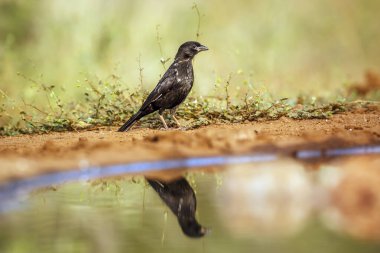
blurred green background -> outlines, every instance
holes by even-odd
[[[247,83],[254,87],[264,87],[277,96],[287,96],[302,93],[320,96],[339,91],[344,84],[362,79],[363,72],[367,69],[377,69],[380,65],[380,48],[379,18],[380,0],[329,0],[311,1],[295,0],[283,1],[277,0],[199,1],[148,0],[144,1],[108,0],[79,0],[75,2],[60,0],[1,0],[0,5],[0,89],[12,97],[22,97],[38,103],[39,93],[30,87],[34,85],[29,79],[59,88],[57,92],[65,91],[64,96],[82,96],[77,87],[90,76],[102,80],[114,74],[122,80],[121,85],[134,88],[140,85],[139,58],[142,70],[142,83],[145,89],[149,89],[155,85],[164,69],[159,59],[173,57],[179,45],[185,41],[197,39],[198,14],[193,7],[195,2],[200,12],[200,30],[199,41],[209,47],[210,51],[198,56],[195,63],[196,81],[194,91],[203,95],[209,93],[217,82],[222,82],[232,73],[231,86],[236,87]]]

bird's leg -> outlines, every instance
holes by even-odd
[[[177,105],[176,107],[175,107],[171,109],[170,108],[170,113],[172,117],[179,129],[182,129],[182,127],[177,118],[175,117],[176,111],[178,107]]]
[[[179,128],[183,128],[182,127],[178,120],[175,116],[174,113],[172,116],[175,122]]]
[[[159,113],[159,117],[165,128],[166,129],[168,129],[168,127],[166,123],[162,114],[163,113]]]

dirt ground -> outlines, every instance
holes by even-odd
[[[251,153],[261,151],[271,151],[288,154],[301,149],[320,149],[372,144],[380,144],[380,107],[372,106],[371,108],[359,109],[357,111],[334,115],[330,119],[296,120],[285,118],[273,121],[253,122],[245,124],[234,124],[212,125],[193,130],[159,130],[134,128],[128,132],[122,133],[116,132],[117,127],[94,129],[90,131],[53,133],[38,135],[23,135],[12,137],[0,137],[0,181],[11,180],[48,172],[76,169],[92,166],[119,164],[137,161],[149,161],[161,159],[228,154],[236,154]]]

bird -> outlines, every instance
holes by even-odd
[[[158,194],[164,202],[171,210],[177,217],[178,222],[184,234],[190,237],[195,238],[199,238],[205,236],[210,230],[200,225],[197,221],[195,217],[196,207],[197,203],[195,194],[193,190],[187,181],[183,176],[177,179],[167,182],[160,180],[146,178],[147,181]]]
[[[176,110],[181,103],[186,99],[192,88],[194,80],[194,76],[192,60],[199,52],[208,50],[207,47],[195,41],[187,41],[180,46],[175,57],[173,62],[161,78],[156,86],[142,105],[138,112],[128,119],[125,124],[118,129],[118,132],[128,131],[135,123],[143,117],[156,111],[158,111],[160,119],[166,130],[168,127],[163,117],[163,112],[168,109],[173,119],[179,128],[181,128],[181,126],[175,115]]]

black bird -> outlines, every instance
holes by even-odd
[[[128,131],[133,125],[136,122],[143,117],[158,110],[160,119],[167,130],[168,127],[162,115],[165,109],[169,109],[176,124],[180,127],[179,123],[175,116],[175,112],[177,108],[185,99],[191,90],[193,85],[194,77],[192,62],[193,57],[198,53],[202,51],[208,50],[208,48],[195,41],[189,41],[180,46],[176,55],[174,61],[162,77],[154,89],[147,98],[137,113],[132,116],[123,126],[119,128],[118,132]]]
[[[196,198],[195,194],[193,190],[185,178],[182,177],[178,179],[170,182],[161,181],[145,178],[152,187],[159,195],[160,197],[171,210],[177,217],[180,226],[182,230],[187,236],[197,238],[202,237],[209,231],[200,225],[197,221],[195,217],[196,207]]]

